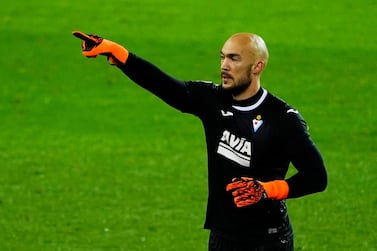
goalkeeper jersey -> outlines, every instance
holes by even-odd
[[[278,233],[282,231],[289,231],[289,223],[285,201],[278,201],[265,199],[254,205],[243,208],[237,208],[230,193],[225,190],[226,185],[235,177],[247,176],[262,181],[268,181],[285,178],[289,186],[289,193],[288,198],[293,198],[324,190],[327,184],[327,178],[323,160],[317,148],[311,139],[305,122],[297,110],[262,88],[251,98],[240,101],[234,101],[230,92],[211,82],[199,81],[183,81],[175,79],[147,61],[131,53],[126,64],[120,68],[131,80],[153,93],[171,106],[183,112],[193,114],[201,120],[205,131],[208,165],[208,199],[205,223],[204,227],[232,238],[248,239],[252,236],[262,237],[266,235]],[[297,171],[293,176],[286,178],[287,171],[291,163]]]

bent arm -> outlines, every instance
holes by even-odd
[[[308,128],[306,123],[299,113],[287,113],[287,118],[285,126],[287,141],[286,148],[290,157],[291,162],[298,172],[286,180],[289,186],[289,191],[288,198],[295,198],[325,190],[327,183],[327,175],[323,159],[318,149],[312,140],[308,131]]]
[[[288,198],[295,198],[314,193],[324,191],[327,185],[327,175],[325,167],[324,162],[318,150],[314,144],[310,141],[301,147],[295,154],[296,157],[292,160],[292,163],[298,172],[287,180],[289,187],[289,191]]]

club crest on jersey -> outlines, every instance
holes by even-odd
[[[262,126],[263,122],[261,115],[257,115],[255,119],[252,120],[252,123],[254,132],[255,132]]]

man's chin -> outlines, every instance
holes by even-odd
[[[222,84],[223,89],[228,89],[226,90],[232,89],[233,86],[231,82],[226,80],[224,81],[223,79]]]
[[[229,85],[225,85],[223,84],[222,83],[221,88],[226,91],[230,91],[232,89]]]
[[[228,82],[223,82],[222,85],[221,84],[223,90],[231,92],[234,95],[238,95],[245,91],[249,86],[250,85],[235,85]]]

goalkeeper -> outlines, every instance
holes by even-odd
[[[237,33],[230,37],[224,44],[220,52],[221,62],[221,86],[205,81],[181,81],[167,74],[154,65],[130,52],[121,45],[94,35],[89,35],[74,30],[73,34],[82,40],[82,54],[87,57],[106,56],[110,63],[116,66],[134,82],[157,96],[177,110],[197,116],[203,124],[207,146],[208,168],[208,199],[205,223],[204,227],[210,230],[208,251],[249,250],[293,250],[293,232],[287,212],[286,199],[295,198],[322,191],[327,187],[327,176],[323,160],[319,151],[311,139],[305,122],[297,110],[272,94],[261,86],[260,78],[268,60],[268,50],[262,38],[256,34],[246,33]],[[297,171],[293,176],[286,178],[287,170],[291,163]]]

